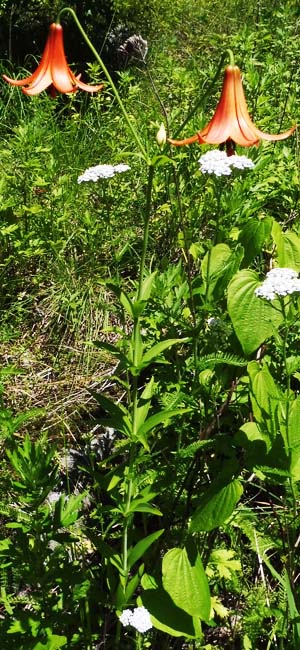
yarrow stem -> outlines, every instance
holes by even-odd
[[[147,152],[142,142],[139,137],[137,132],[132,123],[125,108],[117,89],[108,70],[98,52],[93,45],[85,31],[82,26],[74,10],[69,7],[64,7],[59,13],[57,19],[57,23],[61,22],[60,21],[60,17],[65,13],[70,13],[74,20],[84,39],[94,55],[106,77],[111,87],[125,119],[128,126],[144,159],[148,164],[148,157]]]

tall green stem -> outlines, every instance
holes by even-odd
[[[212,244],[209,249],[208,254],[206,277],[205,305],[206,303],[207,305],[209,286],[209,281],[211,261],[211,255],[212,249],[218,242],[218,233],[220,212],[221,208],[221,204],[222,184],[218,182],[218,179],[215,179],[214,186],[217,207],[216,208],[216,217],[215,230]]]
[[[289,464],[291,467],[292,457],[290,438],[290,429],[289,425],[290,413],[291,385],[291,378],[287,363],[287,354],[288,350],[287,346],[289,329],[287,319],[285,300],[284,296],[280,301],[285,326],[283,340],[283,360],[286,379],[286,411],[285,415],[286,421],[286,438],[289,455]],[[293,526],[291,529],[291,540],[289,540],[289,577],[292,589],[294,582],[295,560],[294,556],[295,531]],[[297,502],[293,478],[290,476],[289,481],[292,498],[294,522],[296,521],[297,515]]]
[[[147,152],[135,128],[132,123],[126,110],[116,87],[108,70],[98,52],[93,45],[85,31],[82,26],[76,14],[73,9],[69,7],[64,7],[59,13],[57,20],[58,23],[61,16],[65,13],[70,13],[74,20],[84,39],[94,55],[106,77],[112,89],[119,106],[128,126],[141,153],[143,158],[148,162],[148,157]]]
[[[139,277],[138,291],[137,296],[137,300],[140,300],[142,293],[142,288],[144,276],[146,255],[147,251],[148,242],[149,234],[149,227],[151,212],[152,190],[153,186],[154,172],[155,171],[154,166],[150,164],[148,168],[148,178],[146,198],[145,214],[144,223],[144,229],[142,251],[140,262]]]

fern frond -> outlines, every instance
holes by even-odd
[[[181,449],[178,453],[179,458],[186,458],[193,457],[199,450],[207,447],[211,447],[215,444],[215,440],[199,440],[197,441],[192,443],[186,447]]]
[[[217,353],[204,356],[199,362],[198,366],[198,370],[200,371],[213,368],[217,365],[221,364],[237,366],[241,367],[247,365],[247,360],[237,355],[227,353],[217,352]]]

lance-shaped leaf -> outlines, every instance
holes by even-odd
[[[131,569],[134,565],[144,554],[150,547],[163,533],[165,529],[161,529],[147,536],[141,540],[129,551],[128,560],[127,559],[128,564],[128,568]]]

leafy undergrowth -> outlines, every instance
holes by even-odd
[[[117,90],[98,61],[87,66],[91,83],[105,82],[104,90],[87,98],[81,93],[27,96],[3,81],[0,114],[1,215],[0,238],[1,297],[0,354],[2,362],[0,540],[0,647],[21,650],[121,650],[141,649],[164,650],[298,650],[300,641],[299,602],[300,336],[299,150],[297,133],[278,142],[268,140],[248,148],[236,147],[237,160],[232,156],[236,131],[223,143],[224,120],[242,105],[241,94],[221,116],[217,142],[170,146],[163,135],[182,140],[200,132],[212,117],[220,96],[224,67],[234,58],[240,69],[250,117],[263,133],[279,134],[299,122],[299,11],[296,2],[229,2],[161,2],[137,3],[130,0],[111,3],[115,11],[104,46],[114,62],[125,19],[149,40],[147,57],[125,43],[126,58],[113,75]],[[220,144],[224,154],[209,172],[199,170],[199,158]],[[243,143],[244,130],[254,128],[244,109],[236,128]],[[108,165],[92,172],[99,179],[77,182],[87,168]],[[62,15],[64,32],[75,29],[70,16]],[[101,20],[92,25],[87,15],[90,35]]]

